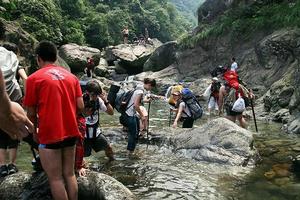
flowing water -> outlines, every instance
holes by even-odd
[[[300,182],[292,173],[266,178],[265,173],[271,170],[273,165],[278,164],[291,164],[290,156],[295,155],[300,151],[300,139],[295,136],[286,134],[280,131],[280,125],[276,124],[259,122],[259,127],[260,133],[255,136],[255,145],[262,154],[262,161],[253,169],[238,167],[228,167],[217,164],[197,161],[186,158],[183,154],[179,154],[175,152],[163,142],[159,140],[150,144],[145,143],[140,143],[137,148],[137,152],[134,158],[128,159],[126,149],[126,144],[125,135],[122,137],[114,135],[109,135],[108,137],[112,143],[116,156],[116,161],[108,163],[103,152],[95,154],[87,159],[90,168],[111,175],[129,188],[140,199],[147,199],[151,200],[162,199],[170,200],[177,199],[232,199],[255,200],[263,200],[268,199],[277,200],[289,200],[300,199]],[[169,126],[169,113],[167,104],[154,102],[151,106],[151,113],[150,124],[151,132],[155,133],[155,131]],[[30,150],[26,144],[22,144],[20,150],[18,161],[18,165],[21,170],[31,170],[30,162],[31,158]],[[118,116],[110,117],[106,115],[102,115],[102,120],[103,130],[109,127],[118,127]],[[210,119],[206,118],[197,122],[196,127]]]

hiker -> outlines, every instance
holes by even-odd
[[[238,68],[238,65],[234,56],[233,58],[232,56],[231,63],[232,61],[231,68],[230,67],[231,71],[237,72]]]
[[[172,95],[177,105],[176,104],[177,112],[176,117],[173,124],[173,128],[177,128],[178,124],[179,121],[183,122],[182,128],[191,128],[193,127],[194,119],[191,117],[191,113],[188,107],[184,101],[182,99],[182,93],[177,91],[172,94]]]
[[[109,159],[109,161],[113,161],[114,157],[112,148],[110,144],[106,138],[102,133],[100,127],[100,115],[99,117],[100,112],[105,112],[110,115],[114,115],[113,108],[109,102],[105,93],[102,89],[98,82],[94,81],[89,81],[86,86],[86,92],[84,95],[85,110],[86,120],[86,132],[84,142],[84,156],[87,157],[91,155],[92,151],[98,152],[104,150],[106,155]]]
[[[93,58],[87,57],[87,67],[85,69],[86,74],[88,78],[92,78],[95,66],[95,64]]]
[[[123,36],[124,44],[128,44],[129,32],[128,26],[125,26],[125,27],[122,31]]]
[[[216,112],[216,114],[218,114],[219,108],[218,103],[219,105],[219,92],[221,85],[218,78],[217,77],[213,77],[215,78],[212,78],[212,82],[208,87],[204,93],[203,95],[204,97],[208,97],[208,115],[210,115],[212,110],[215,110]]]
[[[180,93],[183,88],[182,84],[180,83],[176,84],[173,84],[175,85],[169,87],[167,90],[166,95],[165,93],[165,98],[170,105],[170,106],[174,107],[176,104],[176,100],[175,102],[174,97],[175,96],[171,95],[177,92],[179,92]]]
[[[6,91],[8,92],[10,100],[17,103],[21,104],[22,98],[23,97],[21,88],[16,77],[20,71],[25,83],[27,76],[23,69],[20,67],[18,59],[16,54],[12,51],[8,50],[4,47],[0,47],[0,67],[4,75],[6,84]],[[12,139],[5,131],[0,130],[0,177],[2,177],[18,172],[18,169],[16,165],[17,151],[20,141],[16,139]],[[6,158],[8,152],[9,158],[9,163],[6,163]],[[15,51],[17,54],[16,50]]]
[[[223,107],[225,107],[226,113],[226,118],[234,122],[239,121],[241,127],[243,128],[247,128],[247,124],[243,116],[243,112],[246,108],[247,106],[248,100],[254,97],[255,96],[242,85],[237,82],[234,82],[230,83],[228,82],[221,86],[219,93],[219,114],[222,115],[223,113]],[[240,110],[234,109],[234,107],[237,102],[237,101],[241,101],[240,107],[242,107],[238,109]]]
[[[152,88],[156,87],[156,83],[155,79],[147,78],[144,79],[144,84],[142,85],[138,85],[135,89],[128,103],[126,110],[124,114],[124,120],[128,128],[128,144],[127,148],[129,155],[132,155],[136,147],[136,142],[139,132],[139,120],[137,116],[137,114],[138,114],[142,122],[145,123],[147,119],[144,112],[143,113],[140,107],[142,104],[143,98],[145,94],[146,91],[148,91],[152,90]]]
[[[139,45],[145,45],[145,41],[146,43],[144,35],[142,34],[140,34],[139,39]]]
[[[78,186],[74,171],[75,149],[75,143],[80,134],[77,126],[76,113],[81,113],[84,108],[82,94],[79,82],[75,75],[72,74],[62,67],[54,65],[57,58],[57,49],[53,43],[46,41],[41,41],[36,48],[37,62],[40,69],[27,78],[26,94],[24,100],[24,104],[27,109],[27,115],[34,124],[35,128],[34,136],[39,143],[39,153],[43,169],[47,175],[52,194],[53,200],[76,200],[78,196]]]

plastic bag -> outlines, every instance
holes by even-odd
[[[244,111],[245,111],[246,108],[244,99],[241,97],[239,97],[235,102],[232,108],[232,111],[236,112],[241,113]]]

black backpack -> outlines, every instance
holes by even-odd
[[[211,93],[219,92],[219,91],[221,87],[221,83],[219,82],[214,82],[213,84],[212,82],[211,89]]]
[[[203,114],[203,109],[199,102],[198,101],[195,96],[188,88],[184,88],[182,91],[182,95],[183,95],[182,101],[185,102],[186,105],[190,111],[192,116],[191,117],[195,120],[196,120],[201,118]]]

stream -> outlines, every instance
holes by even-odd
[[[184,199],[191,200],[196,199],[207,200],[214,199],[222,199],[263,200],[267,199],[278,200],[291,200],[300,199],[300,181],[293,173],[289,173],[285,176],[277,176],[266,178],[265,173],[271,170],[274,165],[284,165],[291,164],[291,157],[300,154],[300,140],[298,136],[285,134],[280,129],[281,125],[268,122],[259,122],[259,133],[255,135],[255,147],[259,150],[262,160],[253,169],[240,167],[230,167],[230,170],[225,166],[218,164],[192,160],[187,158],[183,153],[179,153],[173,152],[173,149],[164,142],[158,139],[148,144],[144,141],[139,144],[136,151],[136,155],[130,159],[127,158],[125,134],[122,137],[111,134],[107,135],[113,147],[116,157],[116,161],[108,163],[103,152],[95,153],[90,157],[85,160],[89,163],[90,169],[95,170],[110,175],[120,181],[132,191],[139,199],[152,200],[167,199],[165,200]],[[165,103],[157,102],[151,103],[150,122],[150,130],[154,133],[164,127],[168,130],[169,122],[169,112],[168,107]],[[32,158],[30,150],[26,144],[22,143],[19,152],[17,164],[20,170],[32,171],[30,162]],[[108,128],[121,128],[118,124],[118,114],[112,117],[102,113],[101,117],[102,127],[104,131]],[[206,117],[196,122],[196,126],[200,126],[211,118]],[[254,130],[253,124],[249,129]]]

